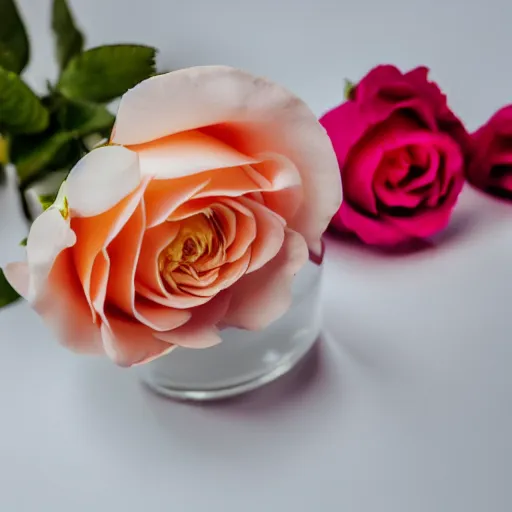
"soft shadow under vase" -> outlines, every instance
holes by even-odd
[[[232,397],[255,389],[276,379],[291,370],[311,348],[320,335],[321,325],[320,297],[321,279],[323,265],[321,260],[315,262],[310,260],[295,277],[293,284],[293,302],[288,312],[264,330],[255,332],[232,328],[224,329],[221,334],[223,342],[213,348],[197,350],[178,348],[168,355],[137,368],[143,382],[159,394],[178,399],[203,401]]]

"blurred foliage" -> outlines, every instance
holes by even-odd
[[[21,200],[25,214],[31,221],[25,191],[52,176],[55,188],[39,198],[43,211],[51,205],[66,174],[91,147],[91,141],[108,139],[114,123],[114,117],[105,106],[141,81],[156,74],[155,65],[156,49],[147,46],[131,44],[108,45],[85,49],[85,37],[76,22],[67,0],[52,0],[51,24],[55,45],[55,53],[60,72],[55,84],[48,82],[48,91],[42,96],[37,95],[22,78],[21,74],[29,62],[30,52],[29,38],[15,0],[0,0],[0,168],[10,163],[16,167]],[[13,302],[19,296],[10,286],[0,269],[0,307]]]

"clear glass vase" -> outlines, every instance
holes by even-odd
[[[295,277],[293,284],[293,302],[287,313],[264,330],[256,332],[232,328],[221,331],[222,343],[211,348],[198,350],[178,348],[168,355],[137,368],[143,382],[159,394],[178,399],[202,401],[220,399],[234,396],[253,390],[278,378],[294,367],[312,347],[319,337],[321,328],[320,294],[323,263],[320,257],[317,262],[310,260]]]

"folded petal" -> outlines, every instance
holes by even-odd
[[[116,237],[133,213],[141,200],[148,181],[144,179],[135,190],[108,211],[93,217],[80,217],[71,219],[71,226],[76,234],[76,243],[73,249],[74,260],[79,278],[82,284],[86,298],[90,305],[92,315],[94,321],[97,311],[93,304],[93,300],[91,296],[91,278],[96,258]]]
[[[367,216],[355,209],[345,200],[333,220],[333,224],[340,230],[354,233],[364,242],[368,244],[383,245],[393,246],[410,239],[411,235],[403,231],[400,227],[396,226],[387,219]]]
[[[191,131],[183,133],[179,133],[141,144],[127,146],[132,150],[137,153],[140,164],[140,170],[143,175],[158,179],[180,178],[214,169],[219,169],[251,164],[257,162],[255,159],[243,154],[219,140],[198,131]]]
[[[216,297],[206,304],[194,309],[192,318],[188,323],[181,327],[172,331],[166,332],[160,332],[153,334],[156,338],[184,347],[197,349],[210,347],[220,343],[221,339],[218,332],[216,325],[222,321],[228,309],[231,299],[231,292],[227,290],[218,294]]]
[[[60,211],[56,208],[51,207],[40,215],[34,222],[31,227],[27,241],[27,258],[29,273],[29,285],[27,299],[31,303],[35,301],[39,295],[43,292],[56,259],[62,251],[74,245],[76,241],[76,235],[70,227],[69,219],[64,219]]]
[[[225,324],[252,330],[259,330],[264,328],[284,314],[289,309],[292,300],[291,289],[291,284],[295,275],[308,259],[308,247],[302,235],[286,228],[284,241],[280,251],[276,256],[259,270],[245,276],[231,288],[233,294],[229,309],[224,319]]]
[[[104,353],[101,339],[99,326],[92,321],[90,311],[75,269],[70,251],[66,249],[56,258],[44,286],[31,302],[32,307],[43,319],[45,323],[54,333],[61,344],[74,351],[81,353],[100,354]]]
[[[121,316],[113,315],[107,315],[108,322],[101,325],[101,333],[104,350],[108,357],[120,366],[129,367],[138,364],[147,363],[156,358],[167,354],[173,350],[175,346],[167,342],[158,339],[153,336],[153,332],[149,327]]]
[[[112,208],[135,189],[141,181],[138,154],[120,146],[106,146],[95,149],[82,158],[71,171],[65,183],[65,192],[72,215],[80,217],[88,217],[98,215]]]
[[[177,179],[161,180],[152,180],[149,184],[145,192],[146,214],[146,223],[148,229],[163,223],[171,216],[174,211],[201,191],[208,184],[209,178],[201,175]]]
[[[263,78],[255,77],[243,71],[223,66],[190,68],[153,77],[141,83],[126,93],[120,103],[113,142],[125,145],[141,144],[177,133],[200,128],[209,128],[202,131],[223,140],[243,154],[251,156],[266,151],[283,155],[290,159],[297,168],[301,176],[304,192],[303,204],[289,226],[303,234],[312,250],[320,251],[320,237],[339,206],[341,199],[341,186],[337,161],[329,138],[305,103],[285,89]]]
[[[257,235],[254,240],[251,247],[251,261],[247,271],[249,273],[258,270],[269,261],[277,255],[283,245],[285,234],[285,223],[283,219],[265,206],[249,198],[240,198],[239,201],[253,212],[254,217],[256,221],[256,231]]]
[[[135,277],[145,226],[144,203],[141,202],[116,237],[107,248],[111,261],[110,277],[107,288],[107,300],[109,304],[114,306],[153,330],[167,330],[181,326],[190,319],[191,314],[186,311],[169,308],[147,301],[135,301]]]

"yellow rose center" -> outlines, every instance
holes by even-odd
[[[218,251],[220,240],[220,236],[218,225],[214,216],[211,212],[207,212],[194,215],[181,221],[179,233],[170,244],[160,253],[158,262],[159,266],[159,270],[166,284],[174,288],[176,287],[175,280],[172,273],[179,272],[183,272],[189,275],[197,275],[197,271],[194,267],[203,260]]]

